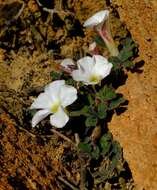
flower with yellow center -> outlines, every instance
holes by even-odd
[[[99,83],[100,80],[98,76],[94,75],[92,75],[89,80],[90,82],[95,83]]]
[[[30,109],[40,109],[34,116],[32,120],[32,127],[35,127],[39,122],[45,118],[50,114],[52,114],[50,117],[50,121],[51,125],[57,127],[57,128],[61,128],[65,126],[69,119],[69,117],[66,112],[65,109],[68,105],[72,104],[77,98],[77,90],[73,87],[69,85],[66,85],[64,80],[59,80],[55,81],[46,86],[44,92],[39,95],[36,100],[32,104]]]
[[[56,113],[57,112],[60,105],[59,99],[58,101],[54,102],[51,107],[51,109],[50,109],[52,113]]]
[[[74,80],[76,81],[80,81],[87,85],[93,85],[97,84],[104,78],[110,74],[112,66],[112,64],[108,62],[108,60],[104,57],[100,55],[95,55],[92,57],[87,56],[83,58],[82,58],[79,60],[77,62],[78,69],[77,70],[73,70],[72,74],[71,74]]]

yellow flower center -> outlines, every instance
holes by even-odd
[[[56,113],[58,111],[60,104],[59,100],[58,102],[57,100],[56,102],[52,104],[51,108],[51,112],[54,113]]]
[[[92,75],[89,80],[90,82],[95,83],[99,83],[100,80],[98,76],[94,75]]]

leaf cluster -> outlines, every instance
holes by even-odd
[[[90,169],[90,172],[94,180],[94,184],[98,185],[99,184],[103,183],[108,180],[113,178],[117,178],[120,177],[122,171],[124,171],[124,162],[122,156],[122,150],[119,144],[115,141],[114,141],[110,132],[108,132],[104,134],[97,140],[97,143],[94,143],[88,139],[86,140],[88,141],[80,143],[78,147],[79,147],[80,152],[82,152],[88,156],[89,160],[90,160],[90,164],[93,163],[93,159],[94,160],[98,162],[95,162],[100,164],[95,164],[95,170]]]
[[[93,144],[93,142],[88,138],[84,141],[86,142],[81,142],[78,147],[79,147],[80,151],[84,151],[83,152],[88,154],[88,156],[92,159],[98,159],[102,156],[105,156],[110,154],[111,147],[112,143],[112,135],[110,133],[106,133],[108,134],[104,134],[98,141],[97,144]]]
[[[129,38],[127,38],[123,40],[121,45],[122,47],[118,56],[114,57],[110,57],[109,60],[113,65],[113,69],[115,70],[120,69],[133,69],[134,67],[134,63],[132,61],[133,57],[137,54],[137,46],[132,39],[128,37]]]
[[[96,126],[100,121],[105,119],[107,117],[107,113],[117,108],[123,104],[126,100],[121,96],[119,96],[112,87],[106,85],[103,87],[93,96],[90,93],[88,96],[88,104],[84,106],[81,110],[75,112],[77,116],[78,115],[84,115],[86,118],[85,123],[86,127]]]

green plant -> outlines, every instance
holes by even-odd
[[[103,34],[101,31],[101,24],[99,23],[97,27],[99,32],[101,32],[101,39],[100,36],[95,38],[95,42],[104,48],[106,43],[112,56],[107,59],[100,55],[86,56],[80,59],[75,62],[71,59],[67,59],[57,66],[58,71],[52,71],[50,74],[55,84],[64,80],[66,88],[73,88],[75,96],[74,100],[70,102],[68,107],[64,110],[64,114],[66,114],[75,121],[75,119],[79,120],[79,124],[82,128],[83,134],[79,134],[79,128],[77,131],[79,138],[79,142],[77,147],[78,157],[84,160],[87,160],[88,165],[87,169],[94,182],[94,187],[100,187],[102,183],[104,183],[112,178],[115,178],[115,183],[111,183],[115,189],[119,189],[120,185],[119,178],[122,178],[122,172],[125,171],[125,163],[122,156],[122,150],[119,144],[113,140],[112,135],[107,129],[107,125],[113,113],[120,108],[125,106],[126,101],[122,94],[116,92],[117,84],[115,88],[114,79],[119,79],[119,76],[127,70],[132,70],[134,67],[134,63],[132,62],[137,51],[137,46],[130,37],[120,42],[120,47],[119,51],[112,40],[110,45],[109,42],[112,37],[109,32],[108,34],[110,38],[104,40]],[[63,109],[64,100],[69,98],[61,91],[58,92],[59,98],[56,109],[56,104],[50,105],[47,110],[51,110],[54,115],[59,112],[57,108]],[[64,127],[69,119],[69,118],[65,121],[61,118],[57,121],[64,121],[62,125],[54,125],[51,119],[50,123],[54,126],[60,128]],[[53,98],[58,99],[56,92],[50,90],[50,93],[46,95],[53,99]],[[69,122],[70,129],[73,130],[74,125]],[[89,187],[85,184],[84,189]],[[43,115],[38,121],[45,117]],[[44,93],[46,93],[47,86],[46,88]],[[114,185],[117,183],[119,186]],[[77,89],[77,95],[75,94]],[[42,100],[40,104],[43,104]],[[33,107],[39,107],[38,105]],[[63,114],[59,116],[62,117]],[[36,123],[32,125],[35,126]]]

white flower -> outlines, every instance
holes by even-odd
[[[84,25],[82,26],[87,27],[92,27],[90,28],[96,27],[96,29],[101,29],[101,28],[106,20],[108,19],[109,15],[109,11],[107,10],[104,10],[100,11],[95,14],[85,21]]]
[[[109,15],[109,11],[107,10],[104,10],[100,11],[95,14],[85,21],[84,25],[82,26],[87,27],[94,28],[98,33],[101,37],[105,43],[108,49],[112,56],[118,56],[119,52],[116,46],[112,37],[111,31],[110,30]]]
[[[89,85],[94,85],[98,83],[104,78],[109,75],[110,71],[111,73],[112,64],[108,62],[108,60],[104,57],[99,55],[95,55],[92,57],[87,56],[85,57],[80,59],[77,63],[78,69],[73,71],[72,74],[73,79],[76,81],[82,81],[84,84]]]
[[[77,98],[77,91],[74,87],[67,85],[66,85],[64,80],[57,80],[53,82],[46,86],[44,92],[40,94],[37,98],[33,103],[30,108],[31,109],[40,109],[34,116],[32,120],[32,127],[36,126],[39,122],[45,118],[50,114],[52,114],[50,117],[50,124],[58,128],[61,128],[65,126],[69,119],[69,117],[66,112],[65,110],[65,106],[66,107],[74,102]]]

